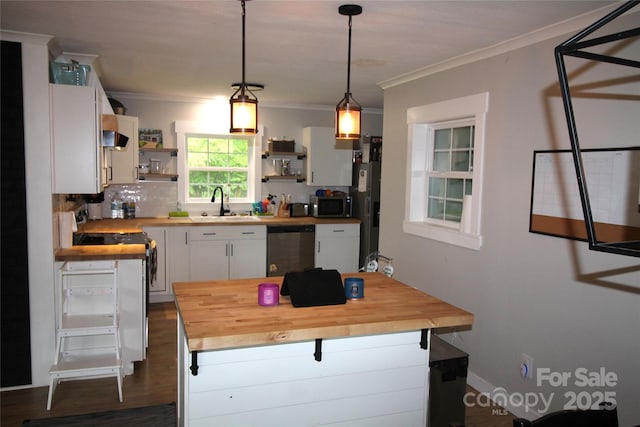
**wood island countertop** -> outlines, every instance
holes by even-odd
[[[348,300],[346,304],[338,305],[296,308],[292,306],[289,297],[280,296],[280,303],[276,306],[258,306],[258,283],[270,282],[281,285],[283,277],[196,282],[178,282],[173,284],[176,304],[183,323],[189,351],[203,351],[313,340],[319,338],[333,338],[409,331],[444,327],[467,326],[473,324],[474,318],[472,314],[380,273],[348,273],[342,277],[361,277],[365,279],[364,299]]]

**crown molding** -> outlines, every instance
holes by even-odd
[[[460,66],[475,62],[535,44],[553,38],[568,34],[585,28],[626,2],[615,2],[610,6],[606,6],[595,10],[542,28],[531,32],[499,43],[489,47],[480,49],[442,61],[438,63],[382,81],[377,84],[383,90],[406,83]],[[626,15],[640,12],[631,10]]]
[[[8,30],[0,30],[0,39],[4,41],[9,41],[22,43],[26,43],[46,46],[55,36],[50,35],[31,33]]]

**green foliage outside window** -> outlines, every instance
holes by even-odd
[[[249,143],[249,139],[243,139],[207,136],[187,136],[187,166],[189,173],[189,192],[188,197],[192,199],[203,198],[210,198],[216,186],[223,187],[225,194],[232,198],[246,198],[248,193]]]

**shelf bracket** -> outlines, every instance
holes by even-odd
[[[426,350],[428,349],[428,343],[429,329],[422,329],[421,332],[420,348]]]
[[[190,370],[193,376],[197,376],[198,374],[198,367],[199,369],[198,362],[198,353],[197,351],[193,351],[192,353],[191,351],[191,363]]]
[[[320,362],[322,359],[322,338],[319,338],[315,340],[315,348],[314,357],[316,361]]]

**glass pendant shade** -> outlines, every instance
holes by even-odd
[[[230,133],[243,134],[257,134],[258,110],[258,102],[257,98],[251,97],[242,91],[237,97],[235,93],[230,99],[231,113],[230,119],[231,117]]]
[[[336,124],[335,135],[336,139],[359,139],[361,132],[361,106],[352,98],[350,93],[345,93],[345,96],[336,107]]]

